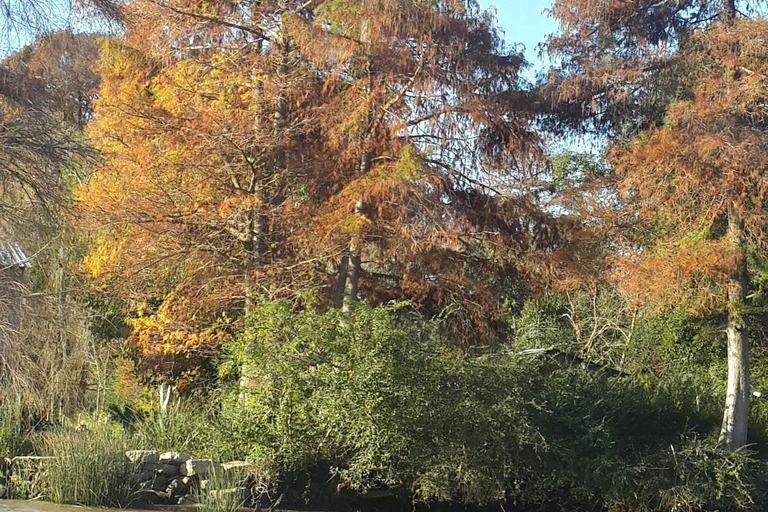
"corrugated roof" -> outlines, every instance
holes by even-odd
[[[13,267],[30,268],[32,265],[28,258],[21,248],[19,244],[15,242],[7,242],[0,240],[0,269],[8,267]]]

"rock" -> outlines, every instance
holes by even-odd
[[[132,450],[124,452],[126,456],[130,462],[139,464],[154,463],[158,462],[159,455],[158,451],[150,450]]]
[[[234,470],[245,468],[252,466],[248,463],[243,461],[233,461],[229,462],[223,463],[219,466],[225,471]]]
[[[175,464],[179,465],[183,464],[187,461],[192,459],[192,456],[186,453],[176,452],[166,452],[159,455],[159,461],[166,464]]]
[[[188,494],[190,489],[189,483],[190,479],[187,477],[175,477],[170,483],[167,488],[167,492],[172,496],[180,496]]]
[[[150,470],[142,471],[132,473],[129,477],[129,483],[132,487],[143,482],[151,482],[154,476],[154,471]]]
[[[175,476],[180,473],[180,469],[178,465],[170,464],[166,464],[159,462],[158,463],[148,464],[143,464],[140,469],[147,471],[151,471],[155,473],[164,475],[169,476]]]
[[[204,478],[214,471],[222,469],[220,466],[209,459],[190,459],[181,466],[181,474],[187,476],[197,475],[201,478]]]

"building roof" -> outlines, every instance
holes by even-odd
[[[7,267],[30,268],[32,265],[28,258],[21,248],[19,244],[15,242],[7,242],[0,240],[0,270]]]

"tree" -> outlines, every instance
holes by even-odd
[[[311,3],[280,1],[244,5],[223,1],[208,9],[189,1],[135,1],[126,11],[126,39],[108,42],[103,50],[102,75],[104,80],[92,134],[107,158],[98,175],[81,194],[83,217],[110,224],[88,261],[95,274],[121,278],[124,292],[139,303],[154,300],[157,307],[137,323],[136,336],[142,346],[186,354],[194,347],[214,346],[228,329],[222,315],[236,319],[256,295],[283,296],[314,285],[323,287],[325,299],[349,310],[360,292],[374,300],[409,298],[445,305],[463,301],[479,324],[499,315],[492,282],[522,270],[530,249],[558,247],[557,235],[529,192],[540,153],[518,72],[523,63],[518,53],[505,51],[490,18],[473,1],[427,2],[404,0],[366,3],[338,0]]]
[[[100,84],[99,75],[93,68],[98,59],[98,34],[76,33],[69,29],[40,35],[33,44],[24,47],[4,61],[8,71],[15,75],[15,80],[22,83],[15,86],[38,92],[37,107],[46,110],[55,115],[61,115],[64,122],[82,130],[92,116],[92,102]]]
[[[766,142],[765,75],[764,20],[739,18],[735,3],[688,2],[641,5],[622,2],[591,9],[579,2],[559,2],[553,10],[564,28],[563,35],[550,41],[552,50],[568,56],[565,74],[554,79],[562,109],[553,116],[563,126],[613,129],[614,142],[610,155],[614,171],[600,186],[616,192],[614,207],[605,218],[618,233],[615,278],[624,282],[639,300],[662,300],[703,311],[721,308],[727,310],[728,382],[720,445],[725,449],[734,450],[746,444],[749,401],[749,352],[746,320],[749,279],[747,264],[748,253],[761,246],[764,235],[765,146]],[[577,105],[588,105],[585,117],[571,117]],[[580,44],[573,39],[592,27],[592,33]],[[576,69],[586,69],[586,79],[572,77]]]
[[[39,36],[48,33],[71,29],[73,22],[94,28],[98,26],[103,27],[110,25],[117,28],[121,21],[121,0],[10,0],[3,3],[0,16],[0,55],[10,53]]]
[[[200,358],[173,358],[177,353],[205,356],[229,331],[229,318],[238,318],[256,293],[283,294],[285,274],[277,274],[276,261],[292,261],[292,254],[282,238],[290,232],[303,198],[299,191],[289,198],[285,186],[302,176],[314,174],[315,161],[306,162],[309,153],[322,160],[312,109],[314,101],[322,95],[319,84],[287,42],[294,28],[284,27],[279,4],[265,2],[245,10],[237,3],[222,3],[215,17],[191,4],[144,2],[127,11],[128,29],[125,40],[107,41],[102,51],[101,73],[104,80],[91,133],[106,158],[99,174],[81,194],[81,212],[92,227],[101,228],[105,220],[112,225],[102,235],[87,262],[95,275],[120,278],[118,289],[130,300],[136,314],[134,337],[140,348],[175,377],[200,363]],[[290,277],[300,280],[300,267]]]
[[[19,237],[33,223],[52,222],[56,211],[66,203],[67,192],[66,179],[77,177],[78,163],[93,157],[92,146],[82,133],[82,129],[90,117],[90,102],[99,82],[98,77],[90,69],[96,58],[96,36],[65,31],[42,36],[33,44],[25,47],[0,62],[0,98],[3,114],[0,124],[0,185],[2,189],[0,193],[0,229],[5,231],[5,236]]]
[[[78,293],[81,283],[76,277],[72,262],[79,257],[77,238],[67,228],[67,212],[71,202],[72,187],[81,178],[87,161],[94,156],[93,148],[81,129],[91,116],[90,100],[98,84],[98,77],[90,68],[95,62],[97,54],[96,36],[63,31],[42,35],[33,43],[6,57],[0,64],[0,102],[4,114],[0,124],[0,238],[19,242],[32,260],[32,268],[28,269],[19,301],[23,301],[21,329],[7,340],[10,346],[2,356],[3,400],[18,401],[30,410],[54,420],[85,403],[92,364],[101,370],[98,359],[105,352],[94,341],[88,329],[91,313]]]

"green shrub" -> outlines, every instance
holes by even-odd
[[[317,489],[340,486],[364,493],[385,486],[408,501],[452,500],[480,505],[505,500],[513,510],[601,510],[646,512],[746,510],[759,493],[751,484],[756,474],[752,453],[726,453],[715,448],[722,411],[721,388],[710,385],[719,363],[705,358],[695,364],[669,364],[661,375],[645,372],[618,378],[594,365],[570,365],[543,354],[521,355],[522,349],[557,344],[566,350],[574,340],[556,302],[524,310],[517,327],[521,339],[477,356],[442,338],[435,322],[425,320],[403,305],[375,308],[360,305],[351,318],[285,302],[261,303],[246,320],[244,335],[232,345],[222,371],[241,378],[222,407],[221,418],[231,418],[226,435],[288,495],[293,493],[294,499],[317,500]],[[664,337],[692,336],[697,326],[692,321],[673,322],[663,317]],[[653,336],[652,319],[644,319],[643,336]]]
[[[675,512],[693,510],[749,510],[753,503],[752,488],[746,481],[746,471],[753,462],[748,451],[727,452],[719,449],[712,443],[702,442],[695,438],[686,441],[676,449],[672,446],[662,454],[658,463],[668,466],[671,476],[670,480],[674,485],[660,492],[661,508]],[[642,511],[638,504],[635,510]]]
[[[524,465],[520,454],[536,442],[527,418],[529,404],[523,393],[536,373],[535,361],[502,352],[483,358],[468,358],[439,339],[434,323],[425,321],[401,305],[373,309],[360,305],[352,318],[346,319],[336,310],[322,314],[310,308],[296,309],[288,302],[262,303],[247,319],[247,330],[237,345],[229,348],[241,373],[240,404],[251,417],[260,418],[250,446],[249,458],[261,467],[272,468],[273,477],[310,469],[314,465],[327,463],[341,485],[363,492],[383,484],[419,499],[455,499],[482,504],[503,498]]]
[[[638,512],[690,510],[705,511],[747,510],[755,490],[748,483],[753,472],[752,454],[745,452],[726,452],[716,448],[720,416],[715,409],[696,407],[690,381],[682,379],[677,387],[671,381],[614,379],[579,368],[568,368],[551,372],[539,398],[544,405],[539,416],[532,419],[546,443],[531,471],[536,477],[521,494],[525,503],[548,502],[575,508],[599,506],[605,509]]]
[[[130,467],[124,453],[130,445],[122,433],[116,433],[105,427],[101,426],[93,431],[42,435],[41,453],[55,457],[47,462],[47,486],[46,499],[57,503],[90,506],[105,506],[118,507],[127,505],[129,492],[128,479]]]

